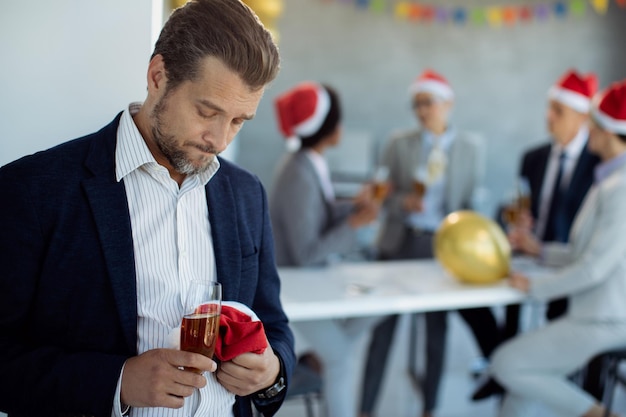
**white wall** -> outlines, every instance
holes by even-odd
[[[116,0],[96,1],[74,0],[32,0],[3,2],[0,18],[0,54],[2,61],[0,68],[0,166],[22,156],[97,130],[112,119],[128,102],[145,99],[145,71],[152,48],[151,36],[152,0]]]
[[[281,92],[305,78],[329,83],[339,91],[343,103],[345,132],[368,133],[379,143],[386,139],[392,130],[417,125],[410,109],[407,87],[424,68],[431,67],[443,73],[455,89],[457,99],[452,121],[458,128],[481,133],[487,142],[487,172],[486,185],[496,200],[512,186],[521,153],[530,146],[546,140],[545,115],[547,89],[568,67],[597,72],[602,86],[626,76],[626,55],[623,48],[626,35],[626,8],[620,8],[611,0],[608,13],[601,17],[588,5],[584,16],[535,22],[502,28],[433,24],[417,24],[396,19],[391,12],[377,14],[354,6],[355,0],[285,0],[285,11],[278,23],[281,39],[282,70],[259,107],[257,116],[242,129],[239,162],[259,176],[270,189],[274,167],[284,150],[283,141],[277,128],[272,101]],[[459,0],[436,0],[423,3],[453,5],[502,5],[512,3],[506,0],[475,1]],[[522,0],[514,4],[546,4],[544,0]],[[385,4],[394,4],[394,0],[385,0]]]

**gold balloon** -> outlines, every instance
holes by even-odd
[[[458,211],[450,214],[443,220],[434,237],[434,252],[437,259],[447,271],[462,282],[477,284],[493,283],[507,276],[509,271],[511,252],[509,243],[501,227],[493,221],[473,211]]]

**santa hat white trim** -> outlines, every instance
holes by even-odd
[[[591,111],[593,117],[595,121],[599,124],[601,128],[615,134],[626,135],[626,120],[621,120],[615,119],[603,112],[597,107],[594,107]]]
[[[561,103],[581,113],[588,113],[590,109],[591,104],[591,100],[586,96],[577,92],[557,86],[552,86],[548,92],[548,97]]]
[[[330,97],[326,89],[321,86],[316,87],[317,101],[314,114],[304,121],[293,127],[293,132],[300,137],[306,137],[315,134],[321,127],[330,109]]]
[[[410,85],[409,89],[409,93],[413,95],[424,92],[432,94],[444,100],[449,101],[453,99],[454,95],[453,91],[450,86],[442,82],[434,80],[419,80]]]

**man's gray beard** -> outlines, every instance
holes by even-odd
[[[165,109],[169,92],[167,92],[155,106],[153,110],[152,115],[155,123],[152,127],[152,133],[154,141],[161,152],[177,172],[184,175],[191,175],[200,174],[208,170],[213,159],[212,157],[205,165],[197,167],[189,160],[184,152],[176,146],[176,142],[173,135],[167,135],[162,132],[162,126],[161,115]],[[219,154],[213,149],[208,148],[203,151],[212,153],[215,155]]]

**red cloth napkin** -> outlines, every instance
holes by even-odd
[[[226,305],[221,306],[219,333],[215,349],[215,357],[221,361],[228,361],[239,355],[249,352],[260,354],[264,352],[268,345],[263,325],[261,321],[253,321],[249,315],[233,307]]]

